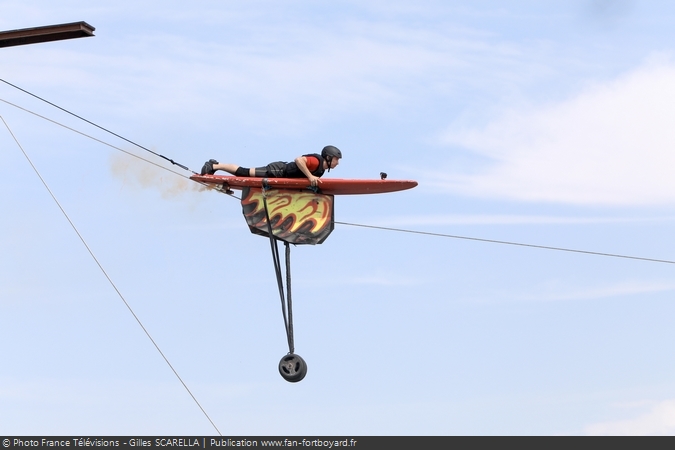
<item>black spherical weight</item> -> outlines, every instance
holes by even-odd
[[[292,353],[289,353],[282,358],[279,363],[279,372],[284,379],[289,382],[299,382],[304,378],[307,372],[307,364],[300,356]]]

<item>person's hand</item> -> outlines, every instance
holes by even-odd
[[[310,182],[311,186],[315,187],[316,186],[320,183],[321,183],[321,179],[318,177],[311,175],[313,176],[308,177],[308,178]]]

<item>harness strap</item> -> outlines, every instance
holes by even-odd
[[[263,202],[265,210],[267,225],[276,277],[281,301],[282,311],[289,349],[289,353],[294,353],[293,325],[292,316],[291,283],[290,254],[290,247],[288,242],[284,242],[286,249],[285,253],[286,271],[286,284],[287,298],[285,297],[278,246],[277,239],[273,234],[266,197],[263,191]]]

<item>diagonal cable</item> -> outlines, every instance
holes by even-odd
[[[638,260],[652,262],[671,264],[675,264],[675,261],[634,256],[599,252],[565,248],[506,241],[445,234],[387,227],[352,223],[334,221],[335,224],[374,229],[425,235],[431,236],[466,240],[506,245],[535,248],[549,250],[577,253],[600,256]]]
[[[334,223],[350,226],[401,232],[448,238],[467,240],[505,245],[509,245],[542,249],[618,258],[637,260],[670,264],[675,264],[675,261],[626,255],[599,252],[531,244],[497,240],[445,234],[370,225],[341,222]],[[156,153],[140,145],[102,127],[67,110],[0,78],[0,81],[72,115],[103,130],[171,162],[176,165],[189,170],[185,167],[162,155]],[[47,118],[36,113],[21,107],[5,100],[0,99],[3,102],[41,118],[123,152],[178,175],[187,178],[183,175],[161,166],[151,161],[145,159],[74,129]],[[228,194],[236,198],[234,195]]]
[[[190,178],[182,174],[174,171],[149,160],[141,157],[133,153],[111,144],[73,128],[58,122],[49,118],[27,109],[6,100],[0,98],[0,101],[37,117],[73,132],[81,135],[102,144],[141,160],[160,168],[168,171],[184,178]]]
[[[151,153],[170,162],[174,165],[177,165],[185,170],[192,171],[187,167],[165,156],[157,153],[149,149],[103,127],[66,109],[53,103],[3,79],[0,79],[0,81],[16,89],[25,93],[50,105],[93,126],[98,128],[123,140],[146,151]]]
[[[0,118],[25,157],[40,180],[74,231],[110,284],[123,302],[164,360],[202,412],[206,417],[217,432],[222,436],[219,430],[196,398],[162,351],[124,297],[105,270],[72,221],[43,178],[31,160],[2,116]]]
[[[109,143],[73,128],[20,106],[6,100],[0,98],[0,102],[7,104],[51,123],[59,126],[80,135],[121,152],[164,170],[186,179],[191,179],[187,176],[149,160]],[[206,187],[211,187],[207,184],[200,181],[194,181]],[[237,197],[224,191],[220,191],[235,198]]]

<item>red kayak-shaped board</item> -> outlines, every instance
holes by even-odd
[[[331,195],[352,195],[386,193],[400,191],[414,188],[419,183],[411,180],[365,179],[345,179],[323,178],[317,187],[321,193]],[[303,178],[262,178],[215,175],[199,175],[195,174],[189,178],[197,182],[212,185],[219,185],[226,188],[241,190],[245,188],[261,188],[265,187],[283,189],[310,189],[309,179]]]

